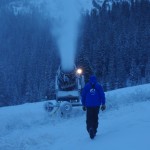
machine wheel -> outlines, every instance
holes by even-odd
[[[65,102],[61,102],[60,109],[62,114],[67,114],[71,113],[72,109],[72,104],[70,102],[64,101]]]
[[[46,102],[44,106],[45,110],[51,114],[55,113],[56,112],[58,108],[56,107],[55,106],[52,102]]]

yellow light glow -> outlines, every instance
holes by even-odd
[[[77,74],[82,74],[82,69],[78,68],[80,69],[77,69]]]

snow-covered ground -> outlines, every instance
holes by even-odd
[[[150,84],[140,86],[127,88],[116,90],[106,93],[107,101],[107,107],[108,109],[104,112],[100,112],[99,117],[99,124],[98,133],[94,140],[91,140],[88,135],[85,128],[85,112],[82,111],[81,107],[77,108],[74,108],[70,117],[71,118],[61,118],[59,112],[51,116],[43,109],[44,102],[29,104],[23,104],[25,105],[6,107],[0,108],[0,150],[55,150],[100,150],[150,150],[150,141],[149,143],[150,136]]]

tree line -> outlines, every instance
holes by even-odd
[[[114,3],[110,7],[106,2],[100,7],[94,0],[92,4],[96,7],[91,12],[83,13],[82,16],[82,23],[80,27],[76,57],[76,65],[83,68],[86,81],[87,82],[90,75],[95,74],[105,90],[106,91],[124,87],[142,84],[150,82],[150,6],[150,2],[147,0],[137,1],[131,0],[131,2]],[[9,9],[7,4],[11,1],[2,0],[0,7],[0,21],[1,19],[0,28],[0,106],[14,105],[29,102],[40,101],[45,98],[51,99],[55,98],[55,91],[54,89],[55,77],[60,61],[58,50],[55,39],[51,33],[51,24],[52,20],[47,16],[43,15],[40,7],[32,7],[32,12],[28,13],[14,13],[12,9]]]
[[[84,66],[86,74],[86,81],[91,73],[96,75],[106,91],[124,87],[137,85],[146,83],[150,83],[150,19],[150,1],[146,0],[138,1],[131,0],[130,3],[126,1],[113,3],[111,7],[104,3],[103,6],[99,7],[95,4],[97,7],[97,9],[93,9],[91,12],[86,14],[83,18],[84,20],[82,34],[79,41],[79,54],[77,62],[82,66]]]

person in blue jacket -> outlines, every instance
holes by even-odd
[[[98,116],[100,107],[103,112],[106,108],[105,103],[105,94],[101,86],[97,81],[96,76],[92,75],[89,80],[89,81],[85,86],[82,91],[82,100],[83,110],[86,111],[86,120],[87,130],[90,135],[90,137],[92,140],[95,136],[97,131],[98,125]]]

